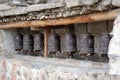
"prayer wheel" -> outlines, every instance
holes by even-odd
[[[99,37],[99,51],[100,61],[108,61],[109,59],[107,54],[108,50],[108,48],[111,37],[109,33],[109,27],[108,29],[109,24],[108,26],[108,21],[106,21],[106,32],[102,32]]]
[[[80,35],[79,40],[79,48],[80,54],[84,54],[82,55],[86,54],[85,55],[94,53],[94,36],[90,33],[84,33]]]
[[[32,35],[28,34],[25,34],[23,37],[23,51],[32,51],[33,49],[33,39]]]
[[[64,34],[62,39],[63,45],[63,51],[61,52],[66,53],[76,52],[77,49],[76,44],[76,36],[75,35],[70,33],[65,33],[67,34]]]
[[[99,53],[102,54],[107,54],[108,50],[109,40],[110,42],[110,37],[109,33],[105,32],[107,33],[103,33],[100,35],[99,42]]]
[[[35,34],[34,37],[34,51],[42,51],[44,47],[44,38],[43,34],[37,33],[39,34]]]
[[[14,37],[14,48],[16,51],[20,51],[23,47],[23,36],[20,34],[16,34]]]
[[[51,33],[48,38],[48,52],[51,53],[56,53],[60,51],[60,36],[59,35],[55,33]]]

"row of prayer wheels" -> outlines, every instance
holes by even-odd
[[[94,50],[94,36],[90,33],[84,33],[79,35],[79,41],[78,39],[79,43],[78,41],[79,45],[77,49],[77,43],[76,36],[74,34],[70,33],[65,33],[64,35],[60,36],[59,34],[55,33],[51,33],[48,38],[48,52],[49,54],[64,53],[68,55],[69,56],[73,55],[74,53],[79,52],[80,55],[83,55],[88,56],[94,53],[95,53]],[[32,51],[36,52],[40,52],[44,50],[44,38],[43,34],[38,33],[32,36],[33,35],[28,34],[22,35],[18,33],[18,34],[15,35],[14,40],[14,46],[15,50],[20,51],[20,50],[24,51],[28,51],[28,52]],[[102,33],[100,37],[99,38],[99,54],[107,54],[109,42],[110,41],[110,37],[109,33],[105,32],[107,33]],[[62,42],[62,47],[61,45]]]
[[[50,34],[50,35],[48,39],[49,40],[48,43],[49,41],[48,45],[48,49],[49,53],[54,53],[54,54],[58,52],[59,50],[59,52],[62,51],[62,53],[66,53],[68,56],[72,56],[75,52],[80,52],[78,53],[82,56],[89,56],[95,53],[94,50],[94,36],[90,33],[88,33],[80,34],[79,39],[79,45],[78,47],[80,48],[77,48],[76,36],[75,35],[70,33],[67,33],[63,35],[62,38],[62,42],[61,40],[62,44],[62,49],[61,51],[60,44],[60,36],[57,34]],[[109,42],[110,41],[110,37],[109,33],[103,33],[100,35],[99,42],[99,54],[107,54]]]
[[[43,51],[44,45],[44,38],[43,34],[38,33],[33,36],[29,34],[22,35],[18,33],[18,34],[15,35],[14,40],[14,47],[16,51],[20,51],[21,50],[25,52],[34,52],[32,51],[36,52],[40,52]]]

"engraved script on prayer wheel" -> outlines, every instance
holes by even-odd
[[[48,52],[51,53],[55,53],[59,51],[60,51],[60,36],[57,34],[53,33],[49,35],[48,40]]]
[[[64,34],[64,36],[62,38],[63,47],[63,51],[61,52],[65,53],[69,53],[74,52],[77,50],[76,43],[76,36],[72,34],[68,33]]]
[[[100,39],[99,44],[99,53],[102,54],[107,54],[109,42],[110,41],[110,37],[109,33],[102,33],[100,36],[100,38],[99,41]]]
[[[33,49],[33,39],[32,35],[28,34],[25,34],[23,37],[23,50],[26,51],[32,51]]]
[[[44,46],[44,38],[43,34],[37,33],[39,34],[35,34],[34,37],[34,51],[42,51]]]
[[[17,51],[22,49],[23,47],[23,36],[20,34],[16,34],[14,37],[14,49]]]
[[[81,54],[92,53],[94,53],[94,36],[89,33],[83,33],[85,34],[81,34],[79,40],[79,50]]]

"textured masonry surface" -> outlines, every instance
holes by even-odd
[[[108,64],[106,63],[102,63],[86,61],[82,61],[69,59],[56,59],[58,58],[51,59],[39,57],[24,56],[25,57],[18,55],[14,55],[2,56],[1,54],[0,59],[0,80],[120,80],[120,77],[118,76],[110,76],[108,73]]]
[[[7,29],[3,30],[0,30],[0,69],[0,80],[120,80],[120,77],[118,76],[111,76],[107,73],[109,73],[109,68],[107,63],[94,62],[88,61],[75,60],[65,59],[58,59],[52,58],[54,59],[48,58],[37,57],[25,56],[15,55],[14,47],[13,43],[13,38],[16,32],[16,29]],[[106,24],[104,21],[102,22],[87,23],[89,24],[88,26],[89,32],[91,32],[96,36],[95,39],[95,52],[98,53],[98,49],[99,41],[98,43],[99,38],[98,38],[100,33],[106,31]],[[85,31],[85,24],[75,24],[75,33],[77,36]],[[62,35],[62,34],[66,33],[66,31],[63,27],[62,29],[56,29],[56,32]],[[109,29],[111,32],[113,21],[109,21]],[[23,31],[24,33],[24,28]],[[3,56],[4,55],[6,56]]]

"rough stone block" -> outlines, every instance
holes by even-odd
[[[27,12],[26,7],[15,7],[17,8],[13,8],[9,10],[3,11],[0,13],[0,16],[10,16],[17,15],[26,14]]]
[[[88,6],[92,5],[98,2],[98,0],[66,0],[66,7],[70,7],[81,6],[87,5]]]
[[[66,5],[64,3],[60,2],[58,3],[52,3],[42,4],[30,5],[27,7],[27,11],[29,12],[34,11],[41,11],[47,9],[51,9],[60,7],[64,7]]]
[[[120,7],[120,1],[118,0],[112,0],[112,5],[119,7]]]
[[[12,7],[7,4],[0,4],[0,11],[7,10],[11,9]]]
[[[1,34],[0,39],[0,48],[2,52],[0,53],[5,54],[10,54],[11,52],[11,54],[15,53],[14,48],[14,43],[13,39],[15,34],[16,34],[16,30],[14,29],[9,29],[11,30],[7,29],[5,30],[0,30],[0,36]]]

